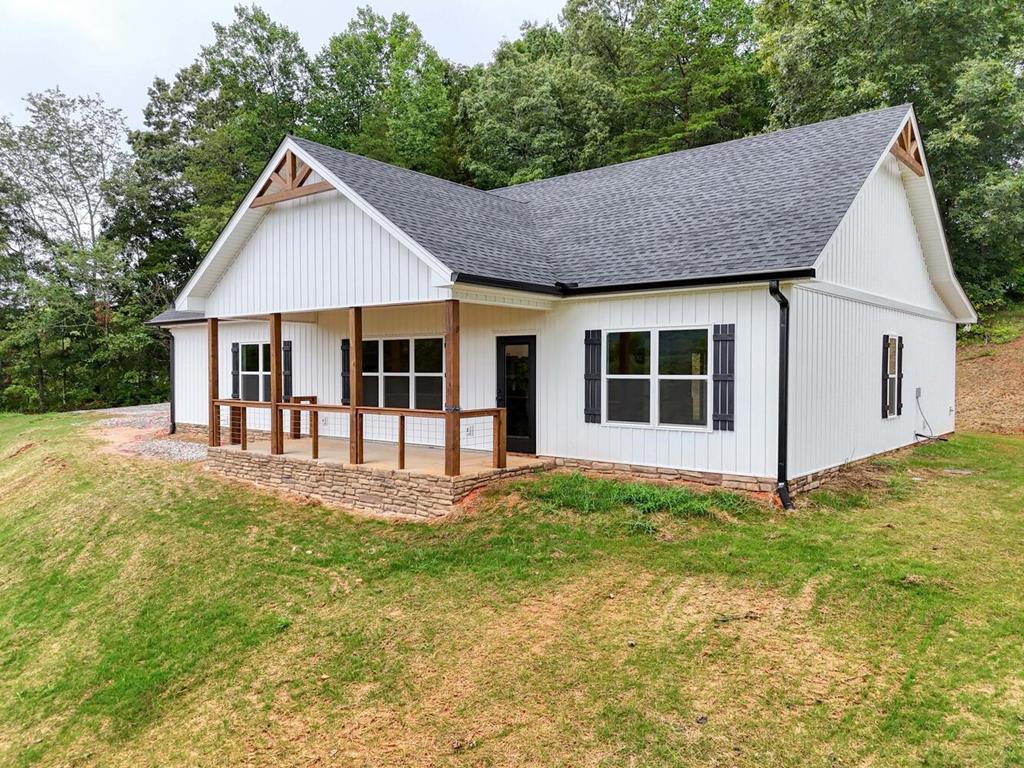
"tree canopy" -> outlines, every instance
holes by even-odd
[[[525,23],[518,38],[500,43],[488,63],[469,67],[444,60],[404,12],[385,17],[365,7],[317,52],[308,52],[296,33],[256,6],[239,5],[230,24],[212,24],[212,39],[171,79],[154,78],[141,129],[128,132],[122,115],[97,96],[73,96],[56,89],[26,96],[28,118],[22,126],[0,117],[0,407],[28,410],[149,401],[166,395],[166,341],[142,323],[173,300],[285,134],[294,134],[461,183],[493,188],[906,102],[914,103],[956,267],[971,297],[983,312],[1024,295],[1024,12],[1015,0],[820,0],[567,0],[557,23]]]

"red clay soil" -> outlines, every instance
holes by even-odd
[[[958,350],[957,381],[957,429],[961,431],[976,431],[1006,434],[1024,434],[1024,335],[1014,341],[1003,344],[965,345]]]

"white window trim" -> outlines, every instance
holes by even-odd
[[[892,359],[888,347],[886,351],[886,389],[887,407],[885,420],[900,419],[903,415],[898,412],[899,368],[899,345],[902,337],[898,334],[888,334],[889,345],[895,344],[895,366],[891,371],[889,365]],[[890,384],[891,382],[892,399],[889,398]]]
[[[242,381],[245,376],[257,376],[259,381],[259,388],[260,396],[257,401],[264,402],[270,402],[269,393],[266,399],[263,398],[263,376],[271,376],[271,370],[263,370],[263,349],[264,345],[269,345],[269,341],[265,340],[258,341],[250,340],[238,342],[239,346],[239,363],[238,367],[239,381],[239,397],[241,398],[243,388]],[[244,346],[256,346],[258,349],[258,357],[259,371],[243,371]]]
[[[384,405],[384,377],[404,377],[409,379],[409,385],[410,409],[418,409],[416,402],[415,377],[429,377],[440,378],[442,382],[442,411],[444,407],[444,381],[446,374],[446,362],[444,352],[444,336],[435,334],[421,334],[419,335],[389,335],[364,338],[363,342],[375,342],[378,346],[378,365],[380,370],[373,372],[363,372],[365,394],[365,376],[373,376],[377,378],[378,398],[378,407],[393,407]],[[415,340],[437,340],[441,342],[442,348],[442,372],[415,372]],[[383,346],[384,341],[409,341],[409,372],[383,372],[383,363],[384,359]]]
[[[604,426],[702,433],[713,432],[713,422],[711,414],[713,393],[711,374],[714,368],[713,324],[696,324],[655,327],[638,327],[614,328],[602,331],[601,356],[602,422]],[[651,334],[651,370],[649,374],[610,374],[613,379],[648,379],[650,383],[650,422],[615,421],[608,418],[608,405],[607,338],[609,333],[644,332]],[[660,341],[660,331],[701,330],[706,331],[708,343],[708,354],[707,375],[693,375],[661,374],[657,372]],[[706,391],[705,412],[707,416],[705,425],[664,424],[660,422],[660,400],[657,383],[660,379],[671,380],[705,380],[707,384]]]

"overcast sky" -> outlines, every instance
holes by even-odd
[[[200,47],[212,41],[212,21],[230,22],[236,0],[0,0],[0,114],[13,116],[16,122],[24,120],[23,95],[58,85],[69,94],[99,93],[110,105],[122,108],[131,127],[140,127],[149,84],[157,75],[169,78],[194,59]],[[332,34],[345,28],[359,5],[370,5],[381,14],[406,11],[442,56],[467,65],[487,61],[501,38],[514,39],[523,20],[556,20],[563,0],[264,0],[259,3],[275,20],[298,32],[307,50],[314,54]]]

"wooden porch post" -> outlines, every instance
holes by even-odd
[[[349,311],[350,367],[349,385],[350,395],[350,417],[349,440],[350,455],[349,460],[351,464],[363,464],[363,447],[362,420],[358,412],[358,407],[362,405],[363,394],[362,326],[362,307],[351,307]]]
[[[460,305],[459,300],[445,300],[445,326],[444,343],[445,365],[445,476],[456,476],[460,474],[460,433],[461,429],[460,406]]]
[[[270,375],[271,417],[271,454],[282,454],[284,441],[282,415],[279,405],[282,401],[283,382],[282,359],[282,340],[281,313],[272,313],[269,318],[270,322],[270,340],[271,366]]]
[[[208,425],[208,446],[218,446],[220,442],[219,431],[219,410],[214,404],[214,400],[219,399],[219,351],[218,318],[208,318],[208,384],[209,402]]]

